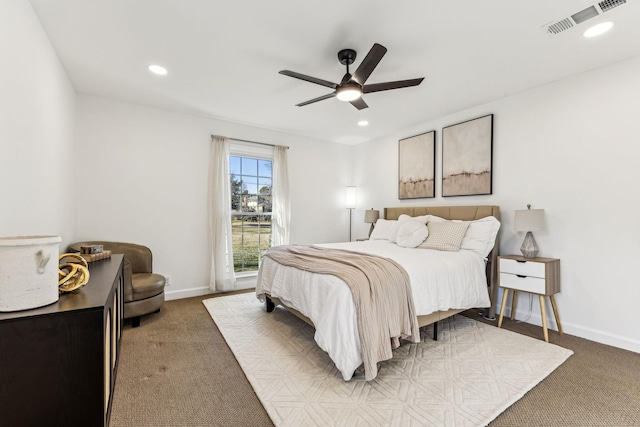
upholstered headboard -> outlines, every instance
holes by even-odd
[[[483,206],[418,206],[396,207],[384,208],[384,219],[398,219],[401,214],[405,214],[411,216],[417,216],[430,214],[447,219],[474,220],[489,216],[493,216],[500,221],[500,214],[498,206],[487,205]]]
[[[493,216],[500,221],[500,213],[499,206],[489,205],[479,205],[477,206],[417,206],[395,207],[384,208],[384,218],[390,220],[396,220],[403,214],[411,216],[432,215],[451,220],[463,220],[468,221],[480,219],[489,216]],[[498,285],[497,274],[497,258],[499,250],[499,233],[493,248],[487,259],[486,274],[491,302],[491,306],[487,315],[491,319],[495,318],[495,311]]]

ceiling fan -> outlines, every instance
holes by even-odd
[[[416,86],[420,84],[424,78],[420,78],[389,82],[370,84],[364,84],[388,50],[384,47],[376,42],[353,74],[349,74],[349,66],[355,61],[356,55],[356,51],[352,49],[343,49],[338,52],[338,59],[340,63],[346,66],[346,73],[339,84],[310,76],[287,70],[283,70],[278,73],[334,89],[334,92],[295,105],[300,107],[336,96],[339,100],[351,103],[355,107],[359,110],[369,107],[362,98],[362,94]]]

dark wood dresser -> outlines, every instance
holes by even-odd
[[[90,280],[85,286],[73,293],[61,294],[58,302],[41,308],[9,313],[0,313],[0,424],[7,426],[108,426],[122,333],[123,299],[123,255],[114,255],[110,258],[90,263]]]

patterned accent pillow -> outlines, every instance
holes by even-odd
[[[441,222],[437,221],[428,221],[427,226],[429,231],[427,239],[418,248],[432,249],[444,251],[459,251],[461,243],[469,226],[469,221],[462,221],[458,222],[448,221]]]

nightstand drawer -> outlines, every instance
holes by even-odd
[[[510,273],[516,275],[527,276],[531,276],[545,279],[545,263],[532,261],[519,261],[512,259],[501,258],[499,264],[499,271],[502,273]]]
[[[500,275],[500,281],[499,285],[502,287],[539,294],[546,294],[546,280],[543,278],[512,274],[501,272]]]

